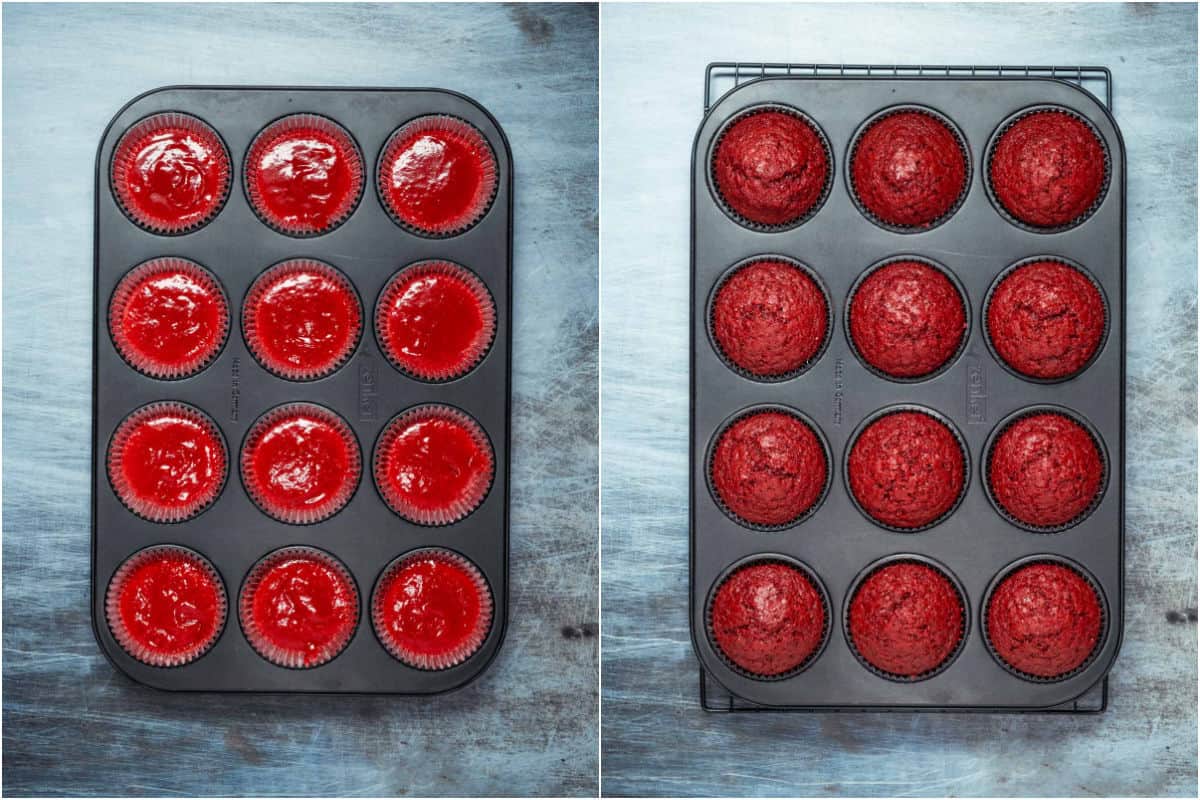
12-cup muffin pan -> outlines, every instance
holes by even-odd
[[[799,75],[757,78],[740,84],[714,103],[699,126],[692,154],[692,184],[690,617],[693,642],[703,670],[749,710],[950,710],[1009,711],[1051,709],[1081,697],[1106,677],[1122,639],[1123,578],[1125,153],[1113,116],[1089,92],[1054,78]],[[986,340],[983,311],[992,286],[1009,267],[1037,255],[1084,266],[1106,298],[1108,331],[1090,365],[1069,379],[1049,383],[1022,378],[998,360]],[[984,180],[990,142],[1015,114],[1041,106],[1064,107],[1089,122],[1108,150],[1109,182],[1100,204],[1077,226],[1047,232],[1018,224],[999,208]],[[967,455],[967,485],[956,505],[939,521],[912,533],[885,528],[860,511],[848,489],[845,459],[859,427],[884,409],[922,407],[949,424]],[[850,294],[868,268],[900,256],[942,266],[967,299],[967,340],[945,368],[919,380],[896,380],[867,367],[854,352],[845,323]],[[957,131],[968,152],[967,190],[949,214],[929,229],[899,229],[872,221],[852,195],[847,160],[855,135],[876,115],[904,105],[930,109]],[[776,380],[757,379],[731,366],[716,348],[708,321],[713,294],[732,267],[763,255],[801,264],[826,291],[833,319],[829,340],[805,369]],[[1015,414],[1040,408],[1074,415],[1094,434],[1105,462],[1106,484],[1090,512],[1071,527],[1045,532],[1023,528],[1003,515],[989,497],[985,465],[990,442]],[[832,163],[826,194],[802,222],[778,229],[745,224],[728,211],[714,188],[710,163],[723,127],[749,109],[780,105],[812,122],[824,136]],[[724,510],[710,485],[708,456],[725,426],[749,409],[785,408],[811,424],[827,451],[830,475],[823,499],[795,524],[755,529]],[[1041,559],[1064,563],[1081,572],[1097,591],[1105,624],[1092,657],[1061,680],[1040,680],[1012,671],[993,655],[983,634],[985,605],[995,583],[1017,565]],[[875,671],[855,656],[845,618],[856,586],[877,566],[899,559],[933,564],[960,590],[965,610],[963,642],[933,674],[906,681]],[[770,679],[746,673],[724,657],[712,641],[707,614],[716,589],[736,568],[761,559],[799,565],[826,599],[828,632],[818,650],[799,668]]]
[[[489,111],[463,95],[441,89],[224,87],[168,87],[142,94],[118,111],[101,138],[96,162],[91,609],[94,631],[102,650],[116,667],[144,685],[175,690],[432,694],[460,687],[485,671],[503,641],[507,618],[512,211],[512,158],[505,135]],[[155,379],[132,368],[121,356],[108,329],[108,308],[118,283],[133,267],[162,256],[196,261],[216,277],[229,303],[229,332],[218,354],[201,370],[181,379]],[[376,301],[392,276],[407,266],[436,259],[463,265],[483,282],[495,306],[495,334],[489,350],[469,372],[452,380],[419,380],[391,364],[373,333]],[[413,524],[390,509],[372,476],[372,455],[387,423],[407,409],[428,404],[448,406],[477,420],[493,450],[494,477],[481,503],[468,516],[451,524]],[[361,477],[347,505],[312,524],[288,524],[261,511],[241,481],[238,463],[249,430],[265,412],[295,401],[320,405],[347,423],[361,452]],[[136,553],[158,545],[181,546],[202,555],[215,568],[227,598],[224,627],[208,652],[181,666],[152,666],[131,656],[119,643],[106,616],[106,591],[121,565]],[[360,301],[363,331],[349,356],[334,372],[314,380],[291,380],[262,366],[243,337],[242,304],[255,279],[275,264],[300,257],[330,264],[348,279]],[[152,522],[123,505],[109,480],[105,460],[114,432],[133,411],[160,401],[178,401],[200,410],[216,425],[228,455],[225,481],[214,501],[199,514],[180,522]],[[172,112],[192,115],[217,131],[233,168],[223,206],[206,224],[179,232],[145,230],[124,213],[108,177],[115,147],[125,132],[149,116]],[[474,654],[447,668],[415,668],[390,655],[372,627],[372,590],[394,559],[427,548],[440,548],[471,561],[487,582],[492,609],[491,624]],[[402,226],[386,210],[376,178],[377,166],[390,135],[405,123],[426,115],[446,115],[468,123],[484,137],[494,156],[497,175],[492,203],[476,225],[433,237]],[[343,564],[357,592],[357,620],[346,647],[320,666],[296,669],[270,662],[251,646],[238,614],[239,600],[253,566],[270,553],[289,547],[316,548]],[[356,201],[336,227],[320,234],[273,229],[254,213],[244,175],[245,158],[257,134],[276,121],[301,112],[331,120],[348,133],[361,156],[364,180]]]

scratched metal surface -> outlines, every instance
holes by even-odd
[[[1196,6],[782,6],[603,6],[602,11],[602,281],[603,791],[609,795],[1192,795],[1196,794]],[[703,70],[710,60],[835,62],[840,63],[1102,63],[1113,67],[1116,113],[1128,150],[1128,500],[1125,644],[1112,673],[1112,699],[1108,713],[1092,717],[929,715],[707,715],[697,707],[697,668],[688,631],[688,276],[689,158],[701,115]]]
[[[3,791],[7,795],[242,794],[333,795],[595,795],[597,767],[596,448],[597,355],[596,7],[410,6],[5,6],[4,11],[4,294]],[[142,688],[115,672],[94,644],[88,618],[90,351],[93,159],[100,134],[114,112],[137,93],[167,83],[435,85],[467,92],[491,110],[508,133],[516,167],[510,625],[498,659],[477,682],[454,694],[432,698],[173,695]]]

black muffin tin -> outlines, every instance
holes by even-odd
[[[1107,676],[1122,639],[1123,581],[1125,154],[1119,130],[1107,107],[1082,88],[1085,70],[1054,68],[849,67],[711,64],[708,91],[722,69],[735,85],[707,110],[693,146],[691,252],[690,613],[693,644],[700,660],[701,704],[711,711],[887,711],[1097,711],[1107,704]],[[992,284],[1012,264],[1034,256],[1054,256],[1085,266],[1107,299],[1109,330],[1093,363],[1070,380],[1048,383],[1023,379],[1000,364],[985,341],[981,311]],[[1066,230],[1045,234],[1016,225],[997,209],[984,185],[988,147],[995,133],[1014,113],[1041,105],[1066,106],[1093,126],[1108,148],[1110,181],[1103,200],[1083,223]],[[970,160],[969,191],[952,216],[928,230],[901,231],[874,223],[856,206],[847,183],[847,159],[852,140],[864,122],[891,107],[926,106],[952,121],[965,138]],[[950,422],[967,449],[969,482],[958,506],[940,523],[914,534],[889,530],[860,513],[846,487],[845,453],[861,423],[884,408],[921,406]],[[711,149],[723,125],[748,108],[776,104],[793,107],[817,123],[833,150],[832,185],[818,211],[801,224],[779,231],[753,230],[732,218],[715,195],[710,176]],[[1056,406],[1089,422],[1107,459],[1106,489],[1090,515],[1059,533],[1036,533],[1017,526],[996,511],[985,489],[984,452],[993,434],[1014,412],[1040,406]],[[804,371],[783,380],[757,380],[728,366],[713,344],[708,323],[712,293],[732,265],[770,254],[798,261],[818,275],[833,306],[832,338],[822,354]],[[849,293],[867,268],[898,256],[922,257],[946,268],[967,296],[969,337],[947,369],[915,382],[889,379],[869,369],[855,356],[844,324]],[[822,503],[799,523],[781,530],[754,530],[725,514],[710,487],[707,454],[727,421],[746,408],[774,405],[788,407],[813,421],[830,449],[831,487]],[[817,576],[830,604],[828,641],[804,669],[781,679],[754,678],[728,663],[711,643],[705,616],[713,589],[730,569],[758,557],[799,561]],[[1019,563],[1043,557],[1081,568],[1101,595],[1107,625],[1092,659],[1062,680],[1039,681],[1013,673],[992,656],[981,632],[986,599],[997,577]],[[923,680],[899,680],[874,672],[858,661],[845,635],[845,613],[853,588],[870,567],[901,556],[943,567],[961,590],[965,605],[965,641],[943,670]],[[1088,68],[1085,78],[1109,80],[1106,69]]]
[[[432,694],[460,687],[484,671],[502,643],[507,622],[512,218],[512,157],[505,135],[490,113],[467,96],[438,89],[224,87],[167,87],[136,97],[116,114],[101,138],[96,163],[91,604],[93,627],[102,650],[117,668],[144,685],[173,690]],[[117,204],[109,185],[110,155],[123,132],[144,116],[175,110],[197,116],[220,133],[232,159],[231,193],[215,219],[194,232],[176,236],[149,234],[130,221]],[[221,281],[230,303],[230,333],[221,353],[199,373],[181,380],[154,380],[131,369],[116,351],[108,330],[107,309],[115,285],[130,268],[157,256],[180,256],[200,263]],[[393,221],[381,204],[374,184],[377,161],[387,137],[402,124],[425,114],[449,114],[468,121],[484,134],[497,158],[498,188],[491,208],[477,225],[455,237],[435,238],[411,234]],[[243,189],[243,160],[254,135],[279,117],[307,111],[331,118],[350,132],[364,156],[364,188],[356,209],[343,224],[326,234],[300,238],[273,231],[253,213]],[[451,549],[469,558],[489,581],[494,603],[492,627],[480,649],[463,663],[442,671],[415,670],[392,657],[379,642],[370,623],[370,598],[378,576],[400,554],[430,546]],[[375,301],[391,276],[404,266],[427,259],[445,259],[468,267],[485,282],[496,304],[496,334],[487,356],[466,376],[444,383],[421,382],[402,374],[384,357],[372,332]],[[330,519],[311,525],[290,525],[273,519],[253,504],[240,481],[238,458],[247,429],[268,409],[292,401],[316,402],[338,413],[353,429],[363,457],[363,475],[351,501]],[[488,434],[495,456],[495,480],[481,505],[465,519],[442,528],[415,525],[394,514],[382,500],[371,474],[372,452],[381,430],[398,413],[425,402],[450,405],[469,413]],[[325,379],[292,382],[270,373],[253,358],[241,334],[241,306],[251,282],[268,267],[294,257],[311,257],[336,266],[352,281],[363,305],[363,334],[350,361]],[[156,544],[181,544],[209,558],[223,579],[229,607],[225,628],[211,650],[185,666],[162,669],[135,661],[115,640],[105,618],[105,594],[110,579],[121,563],[138,550]],[[262,659],[245,639],[237,615],[239,591],[250,568],[267,553],[288,545],[309,545],[332,553],[351,571],[359,594],[359,622],[349,645],[328,663],[309,669],[287,669]],[[215,503],[191,520],[161,525],[138,517],[124,507],[110,486],[104,462],[110,437],[129,412],[157,400],[183,401],[206,412],[222,431],[230,457],[227,482]]]

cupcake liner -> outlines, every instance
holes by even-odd
[[[993,134],[987,145],[983,181],[986,193],[995,210],[1009,223],[1025,231],[1035,233],[1058,233],[1077,227],[1089,219],[1099,209],[1106,197],[1111,183],[1112,171],[1112,162],[1108,144],[1096,126],[1081,114],[1063,106],[1043,104],[1021,110],[1004,121]],[[1000,200],[992,185],[992,161],[997,147],[1002,137],[1013,125],[1031,115],[1046,111],[1063,114],[1076,119],[1086,125],[1100,144],[1104,161],[1104,177],[1096,199],[1087,210],[1068,223],[1056,226],[1038,226],[1022,221],[1009,211]]]
[[[927,680],[943,672],[951,666],[964,649],[970,632],[970,615],[967,594],[957,577],[947,568],[931,558],[915,554],[898,554],[883,558],[871,564],[856,577],[846,595],[842,617],[844,637],[848,647],[858,662],[871,673],[886,680],[899,683],[914,683]],[[931,568],[947,580],[957,593],[961,610],[961,627],[958,641],[953,650],[935,668],[913,676],[907,676],[885,671],[873,665],[860,653],[853,640],[850,621],[851,606],[859,590],[866,580],[885,567],[902,563],[912,563]]]
[[[762,383],[779,383],[791,380],[809,371],[825,354],[831,341],[835,324],[833,306],[827,286],[816,271],[791,257],[773,254],[765,254],[745,259],[736,263],[725,271],[715,284],[709,296],[706,308],[707,330],[711,346],[727,367],[746,379]],[[775,261],[786,263],[800,270],[816,284],[824,297],[826,309],[826,334],[817,350],[809,360],[799,367],[778,375],[758,375],[738,365],[724,352],[715,334],[715,309],[716,299],[722,289],[739,271],[758,263]]]
[[[936,527],[953,515],[961,505],[969,490],[971,467],[970,452],[965,439],[954,423],[947,417],[931,408],[914,404],[896,404],[879,410],[870,415],[853,431],[844,452],[843,465],[843,475],[846,492],[855,508],[874,525],[895,533],[906,534],[919,533]],[[888,416],[904,412],[914,412],[923,414],[944,425],[949,431],[958,445],[963,458],[963,484],[952,506],[945,512],[932,521],[923,525],[914,527],[902,527],[888,524],[876,518],[863,507],[851,488],[849,463],[851,454],[860,437],[871,425]]]
[[[375,328],[376,338],[381,350],[390,363],[397,369],[410,377],[430,383],[440,383],[456,379],[469,373],[476,368],[490,350],[496,334],[496,313],[495,302],[488,288],[476,274],[464,267],[449,261],[433,260],[415,263],[402,269],[393,276],[380,294],[375,311]],[[463,362],[467,366],[457,369],[421,371],[405,364],[400,355],[393,351],[388,341],[386,311],[397,295],[402,292],[409,282],[429,275],[444,275],[459,279],[468,286],[478,302],[486,334],[485,340],[474,344],[464,355]]]
[[[1095,662],[1107,639],[1109,628],[1109,614],[1107,601],[1098,581],[1085,569],[1075,562],[1061,556],[1045,554],[1026,556],[1004,567],[993,579],[984,593],[980,625],[985,646],[991,656],[1004,670],[1021,679],[1032,683],[1047,684],[1062,682],[1081,674]],[[1002,583],[1021,569],[1035,564],[1048,564],[1067,568],[1084,580],[1094,592],[1100,609],[1100,632],[1095,645],[1087,658],[1072,670],[1055,676],[1047,677],[1039,676],[1019,670],[1007,663],[994,647],[989,633],[988,616],[993,595]]]
[[[329,662],[343,651],[355,634],[360,618],[358,589],[348,569],[337,559],[328,553],[311,546],[297,545],[278,549],[266,555],[252,567],[242,587],[239,602],[239,619],[244,636],[254,650],[266,660],[278,666],[294,669],[311,669]],[[258,627],[254,619],[253,604],[255,594],[269,571],[283,561],[296,558],[308,559],[320,563],[335,572],[345,583],[354,597],[354,619],[344,630],[324,645],[316,657],[306,661],[306,653],[280,647],[271,642]]]
[[[954,273],[945,266],[926,257],[905,254],[886,258],[871,265],[858,276],[847,293],[843,318],[843,327],[849,348],[862,367],[875,376],[894,383],[913,384],[928,381],[939,376],[951,368],[966,350],[972,325],[972,311],[965,287]],[[900,262],[916,262],[936,270],[946,277],[957,291],[964,311],[965,327],[957,347],[941,366],[926,374],[912,377],[892,375],[870,363],[858,348],[851,330],[852,305],[857,292],[865,281],[879,270]]]
[[[981,326],[983,330],[985,344],[993,357],[1002,368],[1022,380],[1033,383],[1049,385],[1068,381],[1086,372],[1098,359],[1106,344],[1110,331],[1112,317],[1108,299],[1103,287],[1091,272],[1075,261],[1059,256],[1042,255],[1024,258],[1004,269],[993,282],[989,288],[983,302]],[[1104,326],[1099,340],[1093,353],[1081,367],[1073,372],[1058,378],[1043,378],[1027,375],[1014,368],[1001,356],[994,344],[988,322],[991,303],[995,293],[1004,281],[1022,267],[1037,262],[1051,262],[1072,268],[1085,277],[1095,287],[1102,302],[1104,317]]]
[[[852,201],[861,214],[875,225],[891,232],[905,234],[927,232],[942,225],[957,213],[965,201],[971,187],[973,165],[966,139],[956,124],[943,114],[931,108],[911,104],[890,107],[874,114],[858,127],[851,141],[845,166],[845,182]],[[943,214],[927,225],[903,225],[884,220],[869,210],[859,197],[853,178],[853,166],[861,138],[875,125],[893,115],[913,112],[923,114],[943,124],[953,135],[963,156],[965,169],[963,187],[950,208]]]
[[[816,423],[806,415],[790,407],[778,404],[759,404],[739,411],[722,422],[709,444],[706,456],[706,482],[713,501],[727,517],[742,527],[758,532],[773,533],[793,528],[806,521],[819,510],[828,497],[833,481],[833,462],[831,448],[824,434]],[[726,505],[716,488],[712,477],[715,455],[718,444],[729,429],[742,419],[766,412],[779,412],[795,418],[807,426],[815,435],[823,450],[826,466],[826,474],[824,484],[817,498],[809,508],[796,518],[785,523],[774,525],[765,525],[744,519]]]
[[[158,401],[143,406],[130,413],[120,424],[110,439],[106,458],[108,475],[111,487],[123,505],[136,516],[157,523],[170,523],[181,522],[195,517],[211,506],[222,493],[229,470],[229,453],[220,429],[210,417],[198,408],[176,401]],[[136,497],[121,468],[124,457],[123,450],[134,430],[145,422],[164,414],[178,415],[193,421],[207,429],[219,446],[223,457],[221,475],[214,481],[213,489],[184,508],[163,508],[151,501]]]
[[[742,226],[758,232],[780,232],[793,229],[807,222],[819,212],[829,197],[834,182],[835,164],[833,149],[824,131],[813,118],[797,108],[778,103],[766,103],[745,109],[726,120],[713,138],[708,154],[708,167],[707,172],[710,191],[714,199],[726,215]],[[756,222],[745,217],[735,210],[721,193],[715,174],[715,161],[719,146],[724,137],[735,124],[750,116],[766,112],[780,112],[794,117],[809,125],[821,143],[826,156],[828,167],[825,183],[817,199],[809,210],[799,217],[786,223],[770,224]]]
[[[161,112],[143,118],[130,127],[121,137],[114,148],[109,171],[110,185],[115,202],[129,220],[140,228],[157,235],[181,235],[197,230],[212,221],[223,208],[230,194],[232,166],[228,148],[216,130],[197,117],[179,112]],[[174,128],[185,130],[207,141],[213,149],[221,154],[218,174],[219,186],[215,193],[216,199],[210,211],[198,220],[185,224],[148,217],[131,200],[132,195],[125,172],[135,154],[133,150],[142,140],[160,130]]]
[[[361,339],[363,324],[362,304],[352,283],[342,272],[331,265],[311,258],[296,258],[278,263],[264,271],[252,284],[243,302],[242,317],[242,332],[248,349],[257,362],[271,374],[293,381],[310,381],[325,377],[342,368],[351,358]],[[263,346],[257,335],[257,306],[262,297],[280,278],[301,272],[315,273],[337,284],[354,300],[358,313],[355,334],[349,339],[345,348],[322,367],[305,369],[275,360]]]
[[[106,594],[105,607],[106,621],[112,635],[125,652],[140,662],[152,666],[165,668],[182,666],[196,660],[209,651],[223,633],[227,618],[228,604],[224,583],[213,565],[205,557],[190,549],[176,545],[155,545],[136,552],[120,565],[110,580]],[[213,581],[218,600],[218,620],[210,637],[202,644],[184,652],[171,654],[158,653],[136,641],[125,627],[120,611],[120,595],[125,582],[134,571],[145,564],[156,560],[165,555],[178,556],[203,569]]]
[[[132,269],[121,279],[111,297],[108,314],[108,327],[115,348],[124,361],[135,370],[150,377],[162,380],[175,380],[199,373],[210,365],[223,348],[227,340],[230,326],[229,303],[223,287],[213,274],[195,262],[180,257],[160,257],[143,262]],[[209,288],[218,298],[222,332],[208,352],[182,365],[164,364],[135,349],[119,324],[128,303],[145,279],[171,271],[183,273]]]
[[[277,119],[257,134],[247,151],[243,171],[244,190],[251,207],[262,222],[273,230],[292,237],[303,238],[325,234],[341,226],[356,209],[362,197],[365,179],[365,164],[360,150],[351,133],[330,118],[311,113],[296,113]],[[352,179],[352,186],[344,201],[331,216],[331,221],[321,227],[292,223],[275,217],[256,186],[257,164],[263,152],[281,138],[294,133],[314,130],[324,133],[339,143]]]
[[[832,627],[832,608],[826,587],[814,571],[806,564],[783,554],[765,553],[743,558],[731,565],[719,576],[710,589],[705,606],[705,629],[710,646],[725,666],[740,676],[756,681],[773,682],[789,679],[807,670],[822,654],[830,638]],[[821,598],[824,614],[823,625],[819,643],[812,653],[799,664],[786,672],[770,675],[752,672],[738,665],[729,658],[717,643],[712,618],[713,605],[721,587],[744,568],[766,564],[781,564],[801,572]]]
[[[491,144],[480,130],[465,120],[448,114],[431,114],[413,119],[396,129],[388,138],[379,157],[376,173],[377,193],[384,208],[395,223],[409,232],[425,237],[446,238],[460,235],[478,224],[490,209],[498,192],[499,184],[497,159]],[[482,174],[481,189],[469,213],[463,216],[467,220],[458,224],[435,228],[428,228],[406,219],[394,206],[389,195],[390,173],[399,149],[415,136],[434,131],[453,139],[486,155],[481,164]]]
[[[1110,466],[1108,452],[1098,431],[1091,423],[1072,410],[1059,406],[1044,404],[1023,408],[1009,415],[998,424],[985,443],[981,467],[983,487],[988,500],[996,512],[1011,524],[1029,532],[1043,534],[1053,534],[1062,532],[1077,525],[1089,517],[1103,501],[1107,491],[1110,473]],[[991,463],[994,449],[1001,436],[1014,424],[1027,417],[1042,414],[1051,414],[1063,417],[1077,424],[1091,436],[1101,460],[1101,476],[1098,490],[1086,509],[1069,521],[1055,526],[1038,526],[1021,521],[1005,509],[994,495],[990,479]]]
[[[453,551],[442,548],[422,548],[405,554],[393,560],[385,569],[376,583],[372,598],[372,624],[377,637],[382,645],[394,658],[413,668],[429,671],[445,670],[460,664],[479,651],[490,632],[494,616],[494,603],[490,586],[481,571],[467,558]],[[478,592],[480,603],[480,616],[476,628],[462,645],[449,653],[431,655],[407,651],[387,633],[385,622],[384,596],[391,583],[403,569],[415,561],[428,558],[435,559],[458,566],[471,576]]]
[[[453,524],[467,517],[481,505],[490,491],[495,475],[495,454],[486,433],[475,419],[454,407],[438,404],[427,404],[408,409],[392,419],[380,435],[374,451],[373,474],[377,489],[387,505],[397,514],[408,521],[422,526],[437,527]],[[488,453],[487,476],[476,476],[469,486],[465,497],[458,498],[447,508],[428,510],[416,508],[391,488],[387,475],[387,456],[398,435],[413,422],[429,419],[442,419],[457,423],[471,436],[482,452]]]
[[[240,464],[243,485],[254,504],[264,513],[277,520],[291,525],[309,525],[328,519],[345,507],[356,493],[361,476],[362,460],[358,442],[351,427],[342,417],[325,407],[305,402],[294,402],[278,406],[264,413],[248,431],[243,445]],[[335,495],[319,506],[303,509],[288,509],[274,506],[260,485],[253,471],[252,460],[261,436],[279,422],[292,418],[299,414],[315,417],[332,427],[341,435],[351,456],[343,482]]]

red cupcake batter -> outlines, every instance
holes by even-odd
[[[893,377],[915,378],[927,375],[941,368],[957,351],[966,333],[966,313],[962,297],[952,282],[941,271],[920,262],[900,261],[885,265],[871,273],[856,289],[850,308],[850,331],[855,347],[868,364]]]
[[[712,314],[713,334],[721,350],[733,363],[755,375],[767,377],[784,375],[806,365],[817,353],[825,339],[828,328],[828,309],[825,296],[813,279],[793,265],[778,261],[760,261],[738,269],[721,287],[714,300]]]
[[[989,466],[988,478],[996,501],[1012,516],[1029,525],[1049,527],[1068,523],[1087,510],[1100,491],[1104,467],[1100,451],[1089,432],[1076,422],[1060,414],[1040,413],[1021,418],[1007,428],[994,445]]]
[[[258,280],[249,295],[243,317],[247,324],[247,339],[254,353],[269,369],[291,378],[310,378],[326,374],[340,365],[356,345],[362,322],[358,299],[348,283],[329,267],[311,262],[298,262],[271,269]]]
[[[1004,208],[1014,217],[1032,226],[1053,227],[1069,224],[1088,211],[1100,195],[1105,179],[1105,156],[1103,146],[1088,125],[1070,114],[1054,111],[1039,111],[1022,118],[1001,135],[993,153],[990,172],[993,191]]]
[[[153,376],[183,376],[198,370],[214,355],[224,342],[228,320],[227,301],[215,280],[195,264],[163,258],[136,269],[124,278],[114,293],[114,304],[110,314],[110,328],[118,349],[136,368]]]
[[[110,477],[122,499],[142,515],[156,520],[182,519],[193,515],[213,500],[222,485],[226,468],[226,454],[222,441],[212,426],[191,413],[172,407],[163,407],[144,412],[125,422],[113,439],[120,452],[110,454]]]
[[[181,552],[164,551],[150,556],[126,574],[115,588],[118,636],[123,646],[143,651],[136,657],[148,663],[175,664],[190,661],[209,646],[219,633],[224,617],[223,591],[211,573],[196,558]]]
[[[260,199],[256,204],[257,210],[272,223],[287,230],[302,233],[320,233],[339,223],[355,204],[362,182],[361,161],[349,137],[330,125],[298,127],[276,123],[256,140],[247,159],[248,178]]]
[[[726,580],[717,591],[711,610],[711,628],[716,645],[734,664],[751,673],[770,676],[784,674],[803,664],[820,647],[826,622],[826,613],[821,595],[801,570],[781,563],[760,563],[741,568]]]
[[[945,123],[927,114],[914,111],[904,111],[889,115],[872,124],[860,137],[854,152],[851,170],[855,193],[866,208],[884,222],[899,226],[928,227],[950,211],[965,188],[967,172],[966,158],[958,139]]]
[[[407,134],[403,129],[388,147],[381,173],[381,183],[387,203],[396,215],[414,227],[429,232],[444,233],[472,223],[484,210],[495,187],[495,160],[484,138],[464,123],[453,121],[440,127],[432,123],[415,126]]]
[[[481,297],[485,291],[476,279],[455,267],[419,266],[400,274],[386,291],[380,309],[383,344],[390,358],[407,371],[426,379],[445,379],[458,376],[472,368],[491,343],[495,329],[494,312]]]
[[[914,411],[903,411],[886,415],[869,425],[855,441],[848,460],[849,483],[856,500],[870,516],[886,525],[901,528],[918,528],[932,523],[950,510],[961,494],[965,478],[965,465],[961,447],[946,425],[927,414]]]
[[[218,136],[197,119],[193,124],[184,126],[168,124],[153,128],[140,136],[125,136],[119,143],[113,157],[114,185],[122,202],[142,224],[175,232],[201,224],[215,214],[226,195],[230,173],[229,158]]]
[[[770,526],[790,523],[808,511],[819,500],[825,485],[828,469],[825,452],[819,439],[809,426],[790,414],[774,411],[752,413],[735,421],[721,436],[714,451],[711,469],[713,486],[724,504],[738,517],[754,524]]]
[[[856,649],[867,662],[883,672],[905,677],[916,677],[936,669],[953,654],[963,635],[963,606],[957,590],[947,577],[927,565],[910,562],[899,562],[884,566],[863,581],[851,602],[849,617],[850,633]]]
[[[476,508],[487,492],[493,472],[493,457],[489,448],[481,441],[482,433],[472,431],[464,421],[445,416],[434,409],[411,418],[398,420],[387,439],[379,459],[377,479],[393,507],[420,522],[442,515],[461,516]]]
[[[791,114],[778,111],[766,111],[746,116],[729,126],[715,149],[713,171],[716,187],[725,201],[734,211],[752,222],[769,225],[788,224],[806,215],[822,197],[830,171],[829,157],[818,134],[807,122]]]
[[[285,410],[265,426],[256,426],[248,440],[243,455],[243,474],[248,489],[256,501],[271,515],[293,522],[312,522],[330,515],[345,505],[356,488],[360,469],[357,447],[347,426],[330,412],[316,407],[298,407]]]
[[[1089,658],[1101,636],[1102,618],[1100,602],[1093,588],[1073,570],[1059,564],[1035,563],[1019,569],[1003,580],[992,594],[987,613],[987,635],[998,655],[1014,669],[1037,677],[1052,678],[1071,672]]]
[[[1094,355],[1104,334],[1106,319],[1105,306],[1099,290],[1091,280],[1074,268],[1056,261],[1038,261],[1020,267],[1006,276],[993,293],[987,312],[988,332],[997,354],[1013,369],[1027,376],[1044,379],[1064,378],[1080,370]]]
[[[431,553],[411,559],[392,574],[381,588],[376,602],[378,631],[403,660],[418,662],[418,667],[427,664],[427,659],[462,660],[479,648],[490,624],[491,602],[482,592],[477,574],[445,555]]]
[[[354,587],[339,570],[312,555],[296,554],[282,558],[268,567],[253,590],[250,606],[254,629],[253,642],[267,651],[276,650],[276,655],[296,657],[301,666],[316,666],[337,654],[348,640],[357,622],[357,594]]]

